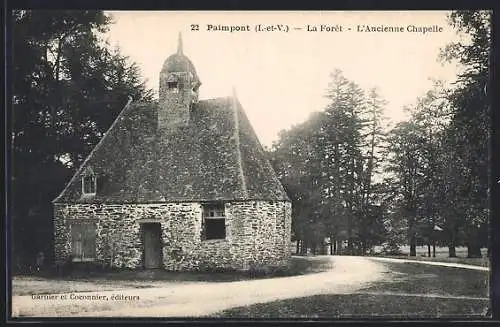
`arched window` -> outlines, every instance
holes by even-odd
[[[96,193],[96,188],[97,184],[96,177],[92,169],[88,167],[82,177],[82,194],[87,195],[95,195]]]

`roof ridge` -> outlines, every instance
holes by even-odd
[[[239,119],[238,114],[237,101],[235,96],[231,97],[232,102],[231,103],[234,115],[235,133],[234,131],[235,137],[237,156],[237,160],[239,172],[239,177],[241,182],[241,186],[244,198],[248,198],[248,192],[245,178],[243,168],[241,148],[240,140]]]
[[[240,112],[243,119],[244,124],[249,128],[249,136],[253,141],[256,147],[256,149],[261,155],[263,160],[261,162],[262,168],[267,168],[268,171],[271,172],[269,176],[273,181],[275,183],[278,185],[281,192],[287,200],[291,200],[290,199],[286,191],[268,157],[267,158],[267,153],[254,130],[252,125],[245,112],[240,105]]]

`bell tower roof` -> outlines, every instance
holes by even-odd
[[[177,51],[173,54],[168,57],[165,61],[162,68],[162,72],[167,73],[182,72],[191,73],[193,77],[193,82],[201,84],[198,75],[194,66],[190,59],[184,54],[182,35],[179,32],[178,38]]]
[[[160,72],[159,85],[159,96],[160,100],[166,98],[168,93],[177,94],[179,90],[178,86],[184,90],[191,90],[197,99],[197,92],[202,83],[199,78],[195,68],[192,62],[184,53],[182,36],[180,32],[178,36],[177,50],[174,54],[170,55],[165,61]],[[177,87],[172,86],[177,83]],[[171,88],[172,92],[169,91]]]

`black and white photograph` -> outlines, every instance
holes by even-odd
[[[192,318],[222,320],[311,319],[362,319],[409,320],[430,319],[491,320],[490,241],[491,38],[492,10],[411,11],[138,11],[13,9],[10,54],[10,187],[9,220],[10,321],[28,318]]]

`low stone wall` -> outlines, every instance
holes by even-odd
[[[222,240],[202,240],[202,205],[198,203],[132,204],[115,205],[91,204],[56,204],[54,210],[55,240],[55,257],[57,265],[67,261],[71,253],[71,221],[84,219],[94,221],[96,225],[96,260],[107,266],[123,268],[143,268],[143,248],[141,230],[141,220],[161,222],[163,267],[168,270],[177,271],[190,270],[229,269],[244,270],[286,265],[290,257],[291,203],[284,201],[247,201],[226,203],[226,238]]]

